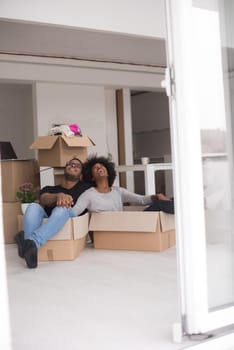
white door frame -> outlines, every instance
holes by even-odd
[[[206,245],[203,198],[203,185],[201,155],[200,132],[199,120],[196,116],[196,106],[199,101],[195,101],[194,94],[192,32],[192,0],[166,0],[166,7],[168,31],[168,68],[172,72],[171,81],[172,96],[170,97],[172,148],[174,168],[174,178],[177,218],[177,251],[178,267],[180,279],[179,283],[183,329],[188,334],[197,334],[220,328],[234,323],[234,307],[227,307],[219,311],[209,312],[208,301],[206,258]]]

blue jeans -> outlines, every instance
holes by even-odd
[[[24,236],[25,239],[29,239],[34,241],[37,247],[38,248],[44,244],[52,237],[57,233],[58,233],[70,217],[74,217],[75,215],[73,212],[72,208],[56,207],[53,210],[49,218],[48,217],[45,211],[39,204],[35,203],[31,203],[28,207],[23,218]],[[41,222],[45,218],[49,219],[44,223]]]

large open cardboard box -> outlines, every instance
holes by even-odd
[[[16,197],[16,193],[20,185],[27,182],[30,182],[34,184],[34,186],[39,186],[40,182],[40,176],[38,163],[34,158],[29,160],[2,160],[0,163],[1,167],[2,185],[2,198],[3,202],[14,202],[18,199]]]
[[[74,136],[70,137],[62,136],[41,136],[36,139],[30,147],[30,149],[38,150],[38,157],[39,165],[42,166],[61,167],[65,166],[66,162],[72,158],[72,157],[77,156],[81,161],[85,161],[88,154],[87,147],[94,145],[93,141],[86,135],[81,136]]]
[[[70,218],[60,231],[38,250],[38,260],[41,261],[71,260],[77,258],[85,246],[86,238],[89,228],[89,215],[87,212],[86,214],[75,218]],[[19,214],[18,219],[18,231],[22,230],[22,220],[23,216]]]
[[[111,212],[93,213],[91,216],[89,228],[94,233],[94,247],[100,249],[112,249],[146,251],[162,251],[175,245],[175,234],[174,215],[161,212],[124,211],[126,212]]]

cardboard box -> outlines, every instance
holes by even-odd
[[[65,166],[66,162],[72,158],[72,157],[77,156],[81,161],[85,161],[88,154],[87,147],[94,145],[93,141],[86,135],[81,136],[74,136],[70,137],[62,136],[42,136],[38,137],[30,147],[30,149],[38,150],[38,157],[39,165],[42,166],[60,167]]]
[[[20,185],[26,182],[30,182],[33,183],[35,187],[39,186],[40,182],[40,176],[38,162],[34,159],[29,160],[2,160],[0,164],[1,164],[2,186],[2,198],[3,202],[14,202],[17,200],[16,193]]]
[[[81,252],[85,246],[86,238],[89,228],[89,215],[87,212],[85,215],[69,219],[60,231],[42,246],[38,251],[38,260],[41,261],[72,260],[74,260]],[[18,231],[22,230],[22,220],[23,216],[19,214],[18,219]],[[45,222],[48,219],[44,219]]]
[[[65,167],[56,167],[53,169],[54,179],[54,184],[57,185],[61,184],[64,178],[64,175]]]
[[[11,243],[15,243],[15,239],[14,241],[15,236],[18,231],[18,225],[17,216],[22,213],[21,212],[21,206],[20,202],[16,201],[18,202],[3,202],[3,224],[4,238],[4,242],[7,244]]]
[[[174,215],[168,214],[161,212],[141,212],[128,211],[124,212],[111,212],[93,213],[91,216],[89,228],[94,234],[94,247],[100,249],[112,249],[146,251],[162,251],[175,245]]]
[[[148,206],[140,205],[124,205],[123,207],[123,211],[142,211]]]

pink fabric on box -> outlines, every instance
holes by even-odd
[[[77,124],[70,124],[69,127],[72,132],[76,135],[81,135],[81,130]]]

